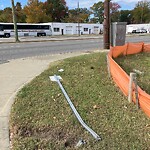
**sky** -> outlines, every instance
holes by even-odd
[[[101,0],[66,0],[67,5],[69,8],[70,9],[77,8],[78,1],[79,1],[80,7],[81,8],[91,8],[89,7],[93,6],[93,4],[98,2],[101,1]],[[120,5],[122,10],[132,10],[135,6],[139,0],[112,0],[112,2],[116,2]],[[11,7],[11,0],[0,0],[0,8],[1,10],[7,7]],[[17,2],[21,2],[22,6],[26,5],[27,4],[27,0],[14,0],[15,4]],[[43,2],[47,0],[39,0]],[[150,0],[146,0],[149,1],[150,1]],[[105,0],[102,0],[103,1]]]

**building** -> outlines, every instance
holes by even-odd
[[[52,35],[79,35],[79,34],[81,35],[98,34],[102,33],[103,29],[103,24],[94,24],[78,23],[57,23],[53,22],[55,23],[44,23],[47,24],[51,25],[52,33]]]
[[[127,25],[126,30],[127,35],[128,34],[132,33],[133,30],[140,30],[144,29],[148,32],[146,33],[150,33],[150,24],[129,24],[131,25]]]

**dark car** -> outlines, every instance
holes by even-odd
[[[147,33],[147,30],[143,29],[135,29],[137,30],[133,30],[132,33]]]

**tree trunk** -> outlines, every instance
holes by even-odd
[[[14,0],[11,0],[12,6],[12,10],[13,20],[15,33],[15,42],[20,42],[18,38],[17,24],[16,19],[15,11]]]

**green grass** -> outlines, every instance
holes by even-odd
[[[140,71],[140,73],[137,73],[137,81],[139,86],[145,91],[150,94],[150,53],[139,53],[139,54],[124,56],[126,57],[120,57],[115,59],[118,64],[126,71],[129,76],[130,74],[130,72],[134,72],[134,70],[138,70],[135,72],[139,71],[138,72]]]
[[[106,64],[106,53],[95,53],[68,59],[55,63],[49,67],[49,69],[45,71],[22,89],[17,96],[11,112],[10,126],[10,130],[13,136],[13,150],[40,150],[38,149],[46,150],[63,150],[65,149],[70,150],[75,149],[75,146],[81,138],[87,143],[78,149],[84,150],[148,150],[150,147],[150,120],[141,110],[137,110],[135,104],[129,104],[126,98],[114,84],[114,83],[108,76]],[[79,123],[73,114],[71,110],[59,88],[57,83],[49,81],[49,76],[55,74],[60,75],[63,79],[62,83],[76,108],[85,122],[98,134],[102,137],[102,141],[96,141]],[[64,72],[60,73],[57,71],[63,67]]]

